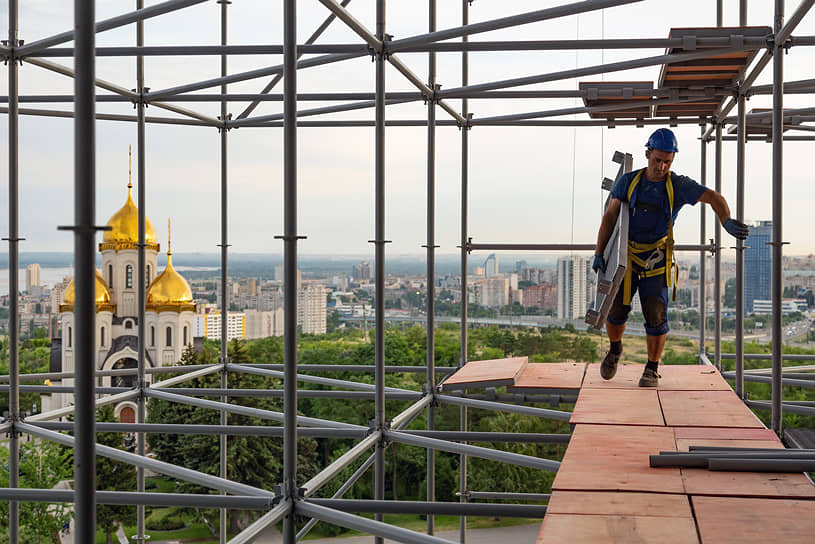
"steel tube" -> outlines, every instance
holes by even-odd
[[[467,248],[469,241],[468,213],[469,205],[469,137],[471,117],[467,98],[462,96],[461,103],[462,116],[467,120],[467,124],[461,127],[461,150],[460,154],[461,168],[460,236],[461,286],[460,327],[460,355],[458,364],[459,368],[468,362],[468,298],[469,294],[468,271],[468,258],[469,252]],[[463,504],[467,502],[467,454],[459,454],[459,502]],[[461,55],[461,86],[466,88],[469,84],[469,54],[465,49]],[[468,431],[467,418],[467,406],[459,406],[459,432],[464,432]],[[459,523],[459,544],[466,544],[466,516],[460,516]],[[469,0],[462,0],[462,26],[469,26]],[[460,40],[462,44],[468,44],[469,38],[465,33]]]
[[[76,409],[75,404],[67,407],[37,414],[27,417],[26,421],[30,423],[32,422],[45,421],[64,417],[75,413]],[[139,395],[138,391],[132,390],[127,392],[96,399],[95,404],[96,408],[106,405],[135,399]],[[80,393],[80,388],[78,384],[74,385],[75,397]]]
[[[782,386],[789,386],[811,388],[815,388],[815,381],[808,379],[794,379],[781,376],[780,380],[782,381]],[[746,374],[742,376],[742,380],[748,382],[772,384],[775,378],[771,376],[764,376],[752,374]],[[737,373],[731,372],[727,372],[722,374],[723,377],[730,379],[737,379]]]
[[[541,501],[547,501],[551,499],[551,494],[530,493],[492,492],[488,492],[468,491],[468,498],[477,500],[481,499],[500,500],[518,500]]]
[[[498,442],[531,443],[568,444],[571,438],[571,434],[542,433],[486,432],[448,431],[430,430],[405,430],[401,433],[451,441],[476,442]]]
[[[344,512],[357,513],[419,514],[436,515],[467,515],[500,516],[526,518],[542,518],[546,511],[546,506],[521,504],[501,504],[467,503],[423,501],[404,501],[392,500],[382,501],[358,499],[309,499],[308,503],[335,509]]]
[[[133,432],[179,434],[207,434],[220,435],[282,437],[284,429],[279,426],[216,425],[176,424],[154,424],[144,423],[140,424],[124,423],[97,423],[97,432]],[[339,428],[332,428],[298,427],[298,435],[319,438],[352,439],[360,439],[366,436],[368,430],[362,430]],[[60,431],[71,431],[74,427],[73,422],[41,422],[34,425],[38,427],[49,430]]]
[[[714,244],[715,248],[714,259],[714,334],[715,341],[714,346],[714,366],[720,371],[723,369],[721,359],[721,324],[722,294],[721,255],[722,250],[721,241],[721,225],[717,218],[714,222]],[[722,185],[722,124],[717,122],[715,126],[715,146],[714,187],[715,191],[721,193]]]
[[[297,514],[314,518],[348,528],[375,535],[375,540],[383,541],[387,538],[409,544],[449,544],[448,541],[435,537],[418,533],[377,521],[342,512],[314,504],[308,501],[300,501],[294,506]]]
[[[219,131],[220,141],[220,213],[221,241],[220,245],[221,285],[221,334],[220,361],[223,365],[220,375],[220,384],[222,389],[226,389],[228,385],[228,313],[230,307],[228,293],[228,181],[228,120],[227,103],[222,101],[220,109],[220,120],[223,124]],[[227,435],[223,434],[219,438],[219,474],[221,478],[228,479],[228,465],[227,461],[228,449]],[[228,1],[220,0],[220,42],[222,46],[226,46],[228,42]],[[219,544],[225,544],[227,537],[227,511],[224,507],[219,510]],[[220,77],[226,77],[228,70],[228,59],[226,54],[222,54],[220,58]],[[219,422],[222,427],[228,424],[228,412],[224,410],[219,410]],[[227,85],[223,84],[220,89],[221,94],[227,94],[228,90]],[[221,395],[220,400],[224,404],[228,403],[228,395]]]
[[[376,385],[359,383],[346,380],[342,380],[302,374],[296,374],[296,381],[301,381],[307,383],[313,383],[323,385],[342,387],[363,391],[376,391]],[[229,364],[229,369],[236,371],[281,378],[284,377],[283,373],[277,371],[240,365]],[[409,390],[398,388],[386,387],[385,390],[389,392],[413,392]]]
[[[435,392],[435,233],[435,195],[436,191],[435,178],[436,156],[435,152],[436,118],[436,110],[435,99],[427,100],[427,113],[428,117],[427,130],[426,179],[426,249],[427,255],[426,278],[427,291],[426,314],[426,389],[432,396]],[[426,452],[426,501],[435,502],[435,451],[429,448]],[[436,87],[436,56],[434,52],[428,52],[428,86],[435,91]],[[428,31],[432,34],[436,29],[436,0],[428,0]],[[435,430],[435,408],[432,402],[427,405],[427,430]],[[435,517],[429,512],[427,518],[427,534],[432,535],[435,530]]]
[[[815,408],[807,406],[800,406],[792,405],[788,403],[783,403],[783,409],[785,412],[803,415],[815,416]],[[772,401],[758,401],[746,400],[745,403],[748,407],[772,412],[773,406]]]
[[[532,407],[511,405],[498,402],[485,401],[446,395],[437,395],[437,400],[444,403],[475,408],[507,412],[539,417],[556,420],[567,421],[572,417],[570,412],[559,411]]]
[[[150,389],[145,392],[146,396],[163,400],[218,410],[224,409],[228,412],[272,421],[285,422],[288,417],[294,417],[296,413],[296,407],[290,412],[286,412],[284,407],[284,413],[237,405],[225,404],[220,402],[168,393]],[[365,429],[362,426],[325,420],[303,416],[296,416],[296,422],[306,426],[319,427],[327,427],[351,429]]]
[[[384,290],[385,274],[385,160],[385,94],[386,90],[385,69],[386,60],[381,47],[385,39],[386,17],[386,0],[376,0],[376,40],[381,46],[375,55],[375,89],[376,93],[375,122],[375,242],[375,384],[376,390],[374,427],[381,433],[385,425],[385,393],[384,376],[385,354]],[[375,444],[374,486],[373,492],[375,500],[384,500],[385,482],[385,467],[383,435],[379,434]],[[381,523],[385,518],[380,514],[375,514],[375,521]],[[374,544],[383,544],[384,540],[379,536],[375,536]]]
[[[156,390],[177,394],[195,396],[210,396],[223,395],[235,397],[273,397],[282,398],[285,393],[285,389],[264,390],[248,389],[197,389],[175,388],[160,388]],[[352,399],[357,400],[373,400],[375,396],[375,391],[343,391],[321,390],[304,390],[298,389],[298,398]],[[412,401],[420,398],[424,395],[419,392],[387,392],[387,400],[407,400]],[[43,392],[56,388],[44,386],[39,386],[36,391]],[[3,386],[0,386],[0,391],[3,391]]]
[[[291,515],[293,508],[292,502],[288,500],[284,500],[254,522],[229,541],[229,544],[249,544],[254,542],[256,537],[269,526],[276,523],[285,516]]]
[[[437,96],[445,98],[454,92],[488,91],[526,85],[536,84],[620,71],[651,66],[696,60],[717,56],[741,52],[744,48],[736,47],[713,49],[688,53],[680,53],[661,55],[636,59],[567,70],[545,74],[503,80],[440,91]]]
[[[80,542],[95,542],[96,526],[95,489],[96,479],[95,461],[96,451],[95,418],[96,414],[94,373],[95,363],[95,218],[96,183],[95,176],[95,59],[93,54],[95,43],[95,8],[92,0],[76,0],[74,4],[75,67],[74,88],[75,98],[74,145],[74,257],[75,261],[74,348],[74,363],[76,368],[74,417],[76,422],[74,445],[74,480],[76,499],[74,511],[75,539]]]
[[[375,431],[362,440],[322,470],[310,480],[303,485],[304,491],[304,497],[309,497],[313,494],[365,452],[381,440],[381,431]]]
[[[470,456],[526,467],[556,472],[561,462],[498,450],[465,444],[391,431],[384,431],[384,437],[389,440],[409,445],[434,449],[451,453],[466,454]]]
[[[243,484],[223,479],[193,470],[145,457],[107,446],[96,445],[95,453],[102,456],[136,466],[140,466],[159,473],[214,489],[227,491],[233,494],[269,497],[275,497],[273,492],[268,491]],[[20,431],[69,447],[73,447],[75,451],[77,440],[73,437],[56,432],[50,431],[25,423],[20,423],[18,426]],[[80,497],[77,489],[77,504]]]
[[[215,508],[226,505],[230,508],[254,510],[265,510],[271,506],[272,499],[268,497],[246,496],[217,496],[206,494],[158,493],[126,492],[122,491],[96,491],[97,504],[123,505],[176,507],[181,506],[207,508]],[[22,489],[0,488],[0,499],[10,499],[28,502],[65,503],[75,503],[75,494],[74,490],[50,489]]]
[[[365,40],[369,47],[378,53],[383,51],[383,38],[378,31],[376,36],[368,30],[365,26],[352,15],[342,6],[334,0],[319,0],[322,4],[334,14],[338,18],[348,26],[352,31]],[[379,22],[377,22],[377,27],[379,26]]]
[[[98,22],[89,29],[83,27],[68,31],[43,39],[32,42],[22,47],[18,51],[19,56],[31,55],[49,47],[63,43],[81,40],[80,32],[88,31],[95,38],[95,33],[102,32],[168,13],[205,2],[207,0],[169,0],[142,10],[138,10]],[[93,47],[85,54],[91,54],[95,51]],[[78,42],[74,49],[79,49]]]
[[[8,218],[9,229],[8,234],[9,249],[8,253],[9,293],[8,345],[9,355],[9,393],[8,404],[9,418],[12,424],[16,423],[20,418],[19,394],[20,390],[19,344],[20,326],[19,303],[19,194],[19,111],[18,64],[13,60],[8,63],[8,93],[9,97],[8,118],[8,193],[9,197]],[[19,437],[12,427],[9,437],[9,456],[8,467],[10,488],[17,488],[19,484]],[[9,19],[8,46],[10,54],[18,47],[18,0],[10,0],[8,9]],[[9,504],[9,541],[16,543],[19,537],[19,504],[12,500]]]
[[[792,33],[804,17],[810,10],[815,3],[815,0],[802,0],[796,9],[780,29],[776,29],[775,38],[775,42],[781,46],[791,37]],[[781,17],[781,22],[783,23],[784,12],[783,9],[780,13],[776,12],[776,17]]]
[[[771,295],[773,316],[772,323],[772,374],[773,382],[771,388],[772,407],[771,420],[772,428],[780,437],[782,433],[782,354],[783,342],[782,317],[783,273],[783,238],[782,234],[783,210],[783,94],[783,60],[784,56],[783,41],[776,40],[773,49],[773,73],[772,160],[773,171],[772,176],[772,214],[773,228],[771,245],[772,249]],[[777,37],[781,34],[784,20],[784,0],[775,0],[774,32]],[[803,1],[801,6],[811,2]]]
[[[736,369],[735,391],[738,396],[743,399],[745,395],[744,388],[744,317],[745,313],[744,292],[744,256],[745,246],[743,240],[736,239],[735,255],[736,259],[736,298],[735,335]],[[746,136],[747,132],[746,119],[746,98],[740,90],[737,99],[737,134],[736,183],[736,220],[744,222],[744,210],[745,188]]]
[[[699,256],[699,313],[700,317],[699,344],[699,352],[700,364],[704,364],[701,358],[705,357],[706,323],[706,252],[700,249]],[[701,124],[701,130],[702,138],[700,138],[701,145],[700,154],[700,183],[703,187],[707,186],[707,142],[704,137],[705,125]],[[706,240],[706,206],[700,206],[700,245],[704,245]]]
[[[744,459],[714,458],[708,462],[708,469],[712,471],[755,472],[790,473],[811,472],[815,471],[815,460],[769,459]]]
[[[390,42],[386,47],[388,51],[398,51],[403,48],[462,37],[537,22],[549,20],[638,2],[642,0],[588,0],[554,7],[472,24],[463,24],[462,26],[410,37]],[[331,0],[320,0],[324,3]]]
[[[475,243],[469,242],[466,247],[470,251],[591,251],[595,248],[594,244],[557,243],[547,244],[498,243]],[[674,249],[676,251],[710,251],[715,248],[710,245],[677,244]]]
[[[149,280],[146,276],[146,256],[145,252],[146,230],[146,160],[145,105],[141,100],[136,103],[137,127],[137,159],[138,175],[137,179],[138,193],[138,238],[137,261],[138,265],[137,284],[137,380],[136,388],[139,392],[137,399],[136,424],[145,424],[146,416],[145,398],[142,392],[145,387],[146,349],[146,290]],[[137,517],[135,541],[141,543],[145,541],[145,512],[144,505],[137,505]],[[139,55],[136,59],[136,92],[141,96],[144,91],[144,58]],[[136,454],[145,456],[145,433],[136,432]],[[136,25],[136,44],[141,47],[144,43],[144,20],[139,20]],[[145,476],[143,467],[137,467],[137,492],[145,492]],[[136,11],[145,9],[143,0],[136,0]]]

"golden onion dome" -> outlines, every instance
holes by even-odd
[[[147,309],[157,311],[171,310],[178,311],[194,311],[194,304],[191,289],[185,278],[176,271],[172,264],[169,237],[168,233],[168,241],[167,264],[164,271],[151,283],[147,290]]]
[[[138,210],[132,198],[132,186],[129,182],[127,199],[123,207],[113,214],[105,225],[112,228],[103,232],[103,243],[112,244],[138,244]],[[156,246],[156,232],[149,218],[145,217],[145,243],[149,246]]]
[[[108,311],[113,311],[113,305],[111,295],[108,287],[100,271],[96,268],[95,285],[95,300],[97,311],[107,310]],[[60,306],[60,312],[67,311],[73,311],[75,300],[75,282],[73,278],[64,292],[63,302]]]
[[[132,184],[130,178],[130,164],[129,167],[128,192],[126,203],[118,211],[111,216],[106,225],[110,230],[104,231],[100,250],[111,249],[137,249],[139,229],[138,209],[132,198]],[[145,217],[145,242],[147,249],[159,250],[156,232],[149,218]]]

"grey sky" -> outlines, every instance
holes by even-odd
[[[642,146],[653,127],[604,129],[477,127],[470,132],[470,234],[477,242],[594,242],[601,213],[600,179],[617,171],[609,159],[615,150],[633,152],[636,166],[643,163]],[[373,229],[373,128],[303,129],[299,133],[299,212],[302,253],[369,253]],[[219,135],[211,128],[147,125],[147,212],[165,249],[167,216],[173,218],[173,249],[180,252],[215,252],[219,241]],[[55,228],[72,222],[72,120],[22,116],[20,124],[21,235],[26,238],[22,251],[71,250],[71,236]],[[244,128],[230,132],[230,241],[233,251],[281,253],[281,243],[272,237],[282,232],[282,129]],[[672,3],[649,0],[633,5],[480,35],[477,40],[637,37],[666,37],[670,27],[715,26],[715,1],[701,0]],[[392,128],[387,131],[386,230],[389,254],[419,254],[425,241],[425,128]],[[604,51],[470,54],[471,84],[657,54],[662,50]],[[97,127],[97,220],[103,224],[125,201],[127,177],[127,146],[136,143],[136,124],[100,121]],[[437,131],[437,242],[442,253],[454,253],[460,237],[460,136],[457,128],[443,127]],[[810,233],[811,174],[805,157],[812,143],[785,144],[785,235],[787,255],[815,252]],[[219,40],[219,6],[214,1],[146,22],[146,44],[216,44]],[[232,0],[229,31],[231,44],[281,43],[282,2],[263,0]],[[373,65],[369,57],[299,72],[298,83],[302,91],[373,91]],[[215,57],[146,59],[146,84],[154,90],[219,76],[219,60]],[[771,145],[751,142],[748,146],[746,219],[771,219]],[[20,1],[20,38],[30,42],[72,27],[72,2]],[[427,31],[427,3],[417,0],[393,0],[388,3],[388,31],[399,38]],[[66,94],[72,91],[72,80],[26,64],[20,70],[20,94]],[[480,0],[471,7],[471,23],[538,9],[566,2]],[[470,110],[476,117],[572,106],[574,99],[518,102],[470,101]],[[687,125],[676,128],[681,146],[673,170],[699,179],[699,126]],[[129,88],[136,86],[133,59],[99,58],[96,76]],[[787,81],[813,78],[813,48],[796,47],[785,59]],[[298,36],[301,43],[328,14],[316,0],[299,2]],[[460,55],[439,54],[438,79],[445,89],[460,85]],[[735,214],[735,143],[724,143],[724,192]],[[699,218],[697,208],[684,211],[677,228],[677,240],[686,243],[698,242]],[[460,1],[439,0],[438,29],[460,25]],[[281,56],[233,57],[230,73],[281,63]],[[134,45],[134,26],[97,35],[98,45]],[[134,1],[97,0],[98,20],[133,10]],[[772,2],[750,1],[749,24],[772,25]],[[658,80],[659,67],[608,74],[603,79],[614,81]],[[348,8],[369,28],[374,28],[374,0],[353,0]],[[319,43],[360,43],[352,32],[336,21]],[[388,108],[390,119],[422,119],[427,108],[419,103]],[[7,153],[0,156],[0,215],[8,217]],[[427,72],[426,54],[403,54],[399,57],[424,78]],[[400,74],[388,69],[388,90],[414,90]],[[257,92],[269,81],[265,78],[230,86],[230,92]],[[737,24],[738,1],[725,1],[726,25]],[[807,15],[795,35],[815,35],[815,15]],[[131,104],[99,104],[99,112],[133,113]],[[372,109],[331,116],[335,119],[372,119]],[[185,102],[183,106],[216,116],[220,106]],[[785,107],[810,106],[807,95],[787,96]],[[574,89],[578,81],[569,80],[530,88]],[[279,112],[282,104],[269,101],[254,112],[260,115]],[[0,1],[0,29],[8,29],[8,0]],[[770,107],[770,97],[754,97],[747,108]],[[0,142],[7,148],[7,118],[0,115]],[[24,104],[28,107],[70,108],[71,104],[53,105]],[[229,110],[237,116],[246,104],[233,104]],[[151,106],[147,115],[171,115]],[[709,181],[712,185],[712,149],[709,145]],[[771,72],[768,68],[757,83],[768,83]],[[1,93],[6,94],[7,77],[0,77]],[[787,1],[787,16],[800,2]],[[71,66],[72,59],[50,59]]]

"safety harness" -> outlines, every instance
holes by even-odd
[[[664,274],[667,287],[672,286],[671,275],[673,270],[673,298],[675,302],[678,279],[678,267],[674,257],[673,214],[674,194],[670,170],[665,181],[669,204],[669,226],[667,235],[652,243],[640,243],[628,240],[627,265],[623,287],[623,305],[631,305],[632,274],[636,273],[640,277],[654,277]],[[630,206],[632,196],[642,176],[646,169],[642,169],[636,175],[630,184],[627,193],[627,199]],[[648,252],[652,252],[644,260],[640,255]],[[633,271],[633,264],[638,265],[642,270]],[[653,268],[661,262],[665,262],[661,267]]]

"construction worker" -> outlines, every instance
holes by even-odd
[[[673,225],[682,206],[702,202],[711,206],[725,230],[734,237],[743,240],[748,236],[748,226],[731,218],[726,200],[720,193],[704,187],[688,177],[671,173],[670,167],[678,150],[677,140],[672,130],[661,128],[652,133],[646,144],[647,167],[621,176],[612,190],[610,200],[601,222],[592,268],[605,271],[604,250],[612,234],[623,204],[629,216],[628,260],[626,274],[606,319],[606,330],[611,346],[601,365],[601,377],[608,380],[614,377],[623,350],[621,342],[631,305],[631,298],[638,290],[645,322],[648,361],[639,382],[639,387],[657,387],[659,378],[658,367],[669,327],[667,320],[668,289],[672,284],[675,299],[677,267],[674,255]]]

